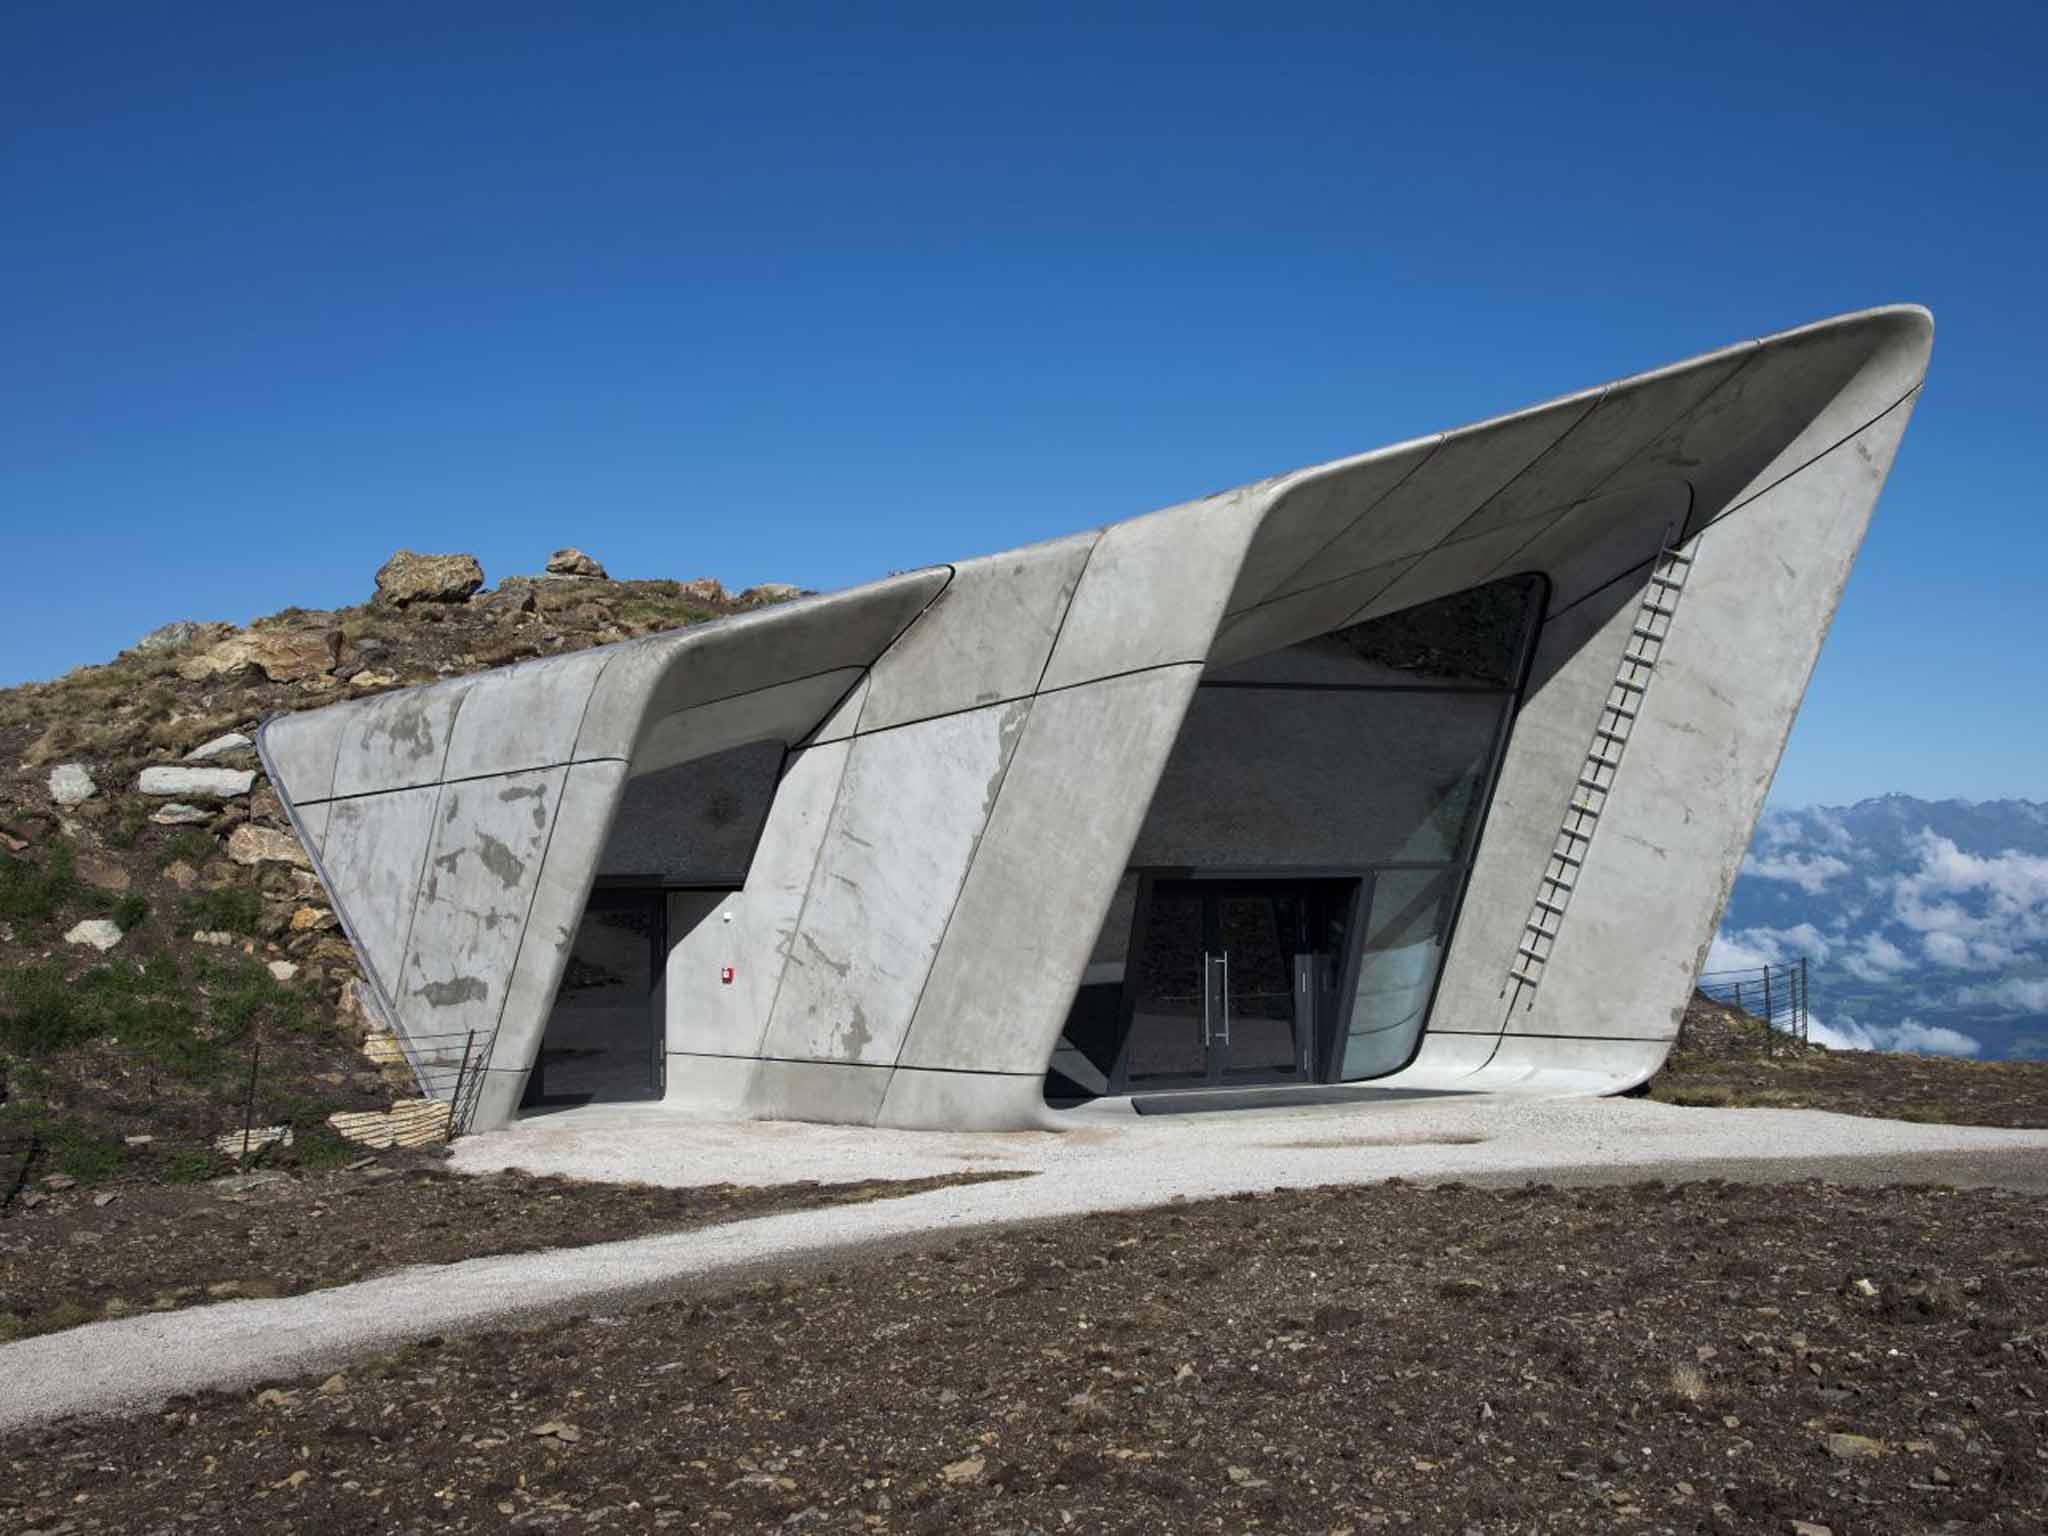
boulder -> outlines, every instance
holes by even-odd
[[[57,804],[66,806],[79,804],[93,797],[97,792],[97,786],[90,773],[81,763],[69,762],[52,767],[48,776],[48,787],[52,798]]]
[[[224,800],[238,798],[250,793],[256,778],[254,770],[172,766],[155,766],[142,770],[137,782],[137,792],[150,796],[196,800]]]
[[[764,583],[746,589],[738,595],[737,601],[748,606],[764,606],[784,602],[802,595],[802,588],[786,583]]]
[[[721,582],[715,578],[698,578],[680,584],[680,594],[688,600],[710,604],[722,604],[730,600]]]
[[[484,585],[484,571],[474,556],[467,554],[421,554],[401,548],[376,573],[377,600],[400,607],[419,602],[462,602]]]
[[[328,634],[312,630],[269,629],[240,631],[177,664],[178,675],[193,682],[252,670],[273,682],[305,681],[321,676],[336,664],[336,647]]]
[[[251,865],[274,862],[310,869],[310,860],[296,837],[287,831],[245,823],[236,827],[227,839],[226,850],[230,858],[238,864]]]
[[[74,945],[89,946],[100,952],[108,951],[121,942],[123,931],[117,924],[106,918],[83,920],[65,934],[66,941]]]
[[[184,760],[188,762],[203,762],[233,752],[251,748],[254,744],[249,737],[239,732],[231,732],[215,738],[195,748],[186,754]]]
[[[604,567],[595,559],[586,553],[573,547],[565,547],[554,552],[547,561],[545,569],[550,575],[577,577],[604,580],[609,579]]]
[[[145,653],[184,650],[202,633],[202,626],[194,621],[173,621],[148,632],[135,643],[133,650]]]

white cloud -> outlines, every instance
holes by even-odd
[[[1851,867],[1844,861],[1831,855],[1813,855],[1798,853],[1760,858],[1752,852],[1744,861],[1742,872],[1755,878],[1793,883],[1810,896],[1821,895],[1828,881],[1848,873]]]
[[[1894,1026],[1864,1025],[1847,1016],[1839,1016],[1832,1025],[1816,1015],[1809,1018],[1809,1036],[1813,1041],[1836,1050],[1874,1050],[1950,1056],[1976,1056],[1983,1050],[1980,1040],[1947,1027],[1927,1025],[1910,1016]]]
[[[1852,975],[1867,982],[1880,983],[1912,968],[1914,963],[1900,948],[1879,934],[1870,934],[1843,956],[1840,963]]]
[[[1900,923],[1925,937],[1922,945],[1930,961],[1952,968],[1990,969],[2010,964],[2028,945],[2048,939],[2048,859],[2011,851],[1988,857],[1962,853],[1955,843],[1928,830],[1917,838],[1918,868],[1895,882],[1892,892],[1893,913]]]
[[[1757,927],[1716,934],[1706,965],[1707,970],[1750,969],[1789,964],[1804,958],[1824,964],[1836,943],[1809,922],[1786,928]]]
[[[1997,982],[1964,987],[1956,995],[1956,1002],[1965,1005],[2004,1008],[2020,1013],[2048,1012],[2048,978],[2035,979],[2011,977]]]

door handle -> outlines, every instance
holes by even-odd
[[[1229,961],[1228,951],[1224,950],[1220,956],[1221,970],[1220,1007],[1220,1042],[1226,1046],[1230,1044],[1231,1036]]]

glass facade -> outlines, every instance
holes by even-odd
[[[1515,577],[1211,671],[1200,685],[1148,812],[1047,1080],[1049,1099],[1241,1080],[1360,1081],[1399,1070],[1418,1048],[1541,609],[1541,579]]]

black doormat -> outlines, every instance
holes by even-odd
[[[1465,1091],[1380,1088],[1343,1085],[1320,1085],[1210,1090],[1191,1090],[1133,1096],[1133,1110],[1140,1115],[1193,1114],[1233,1110],[1347,1103],[1392,1102],[1450,1096],[1464,1096]]]

